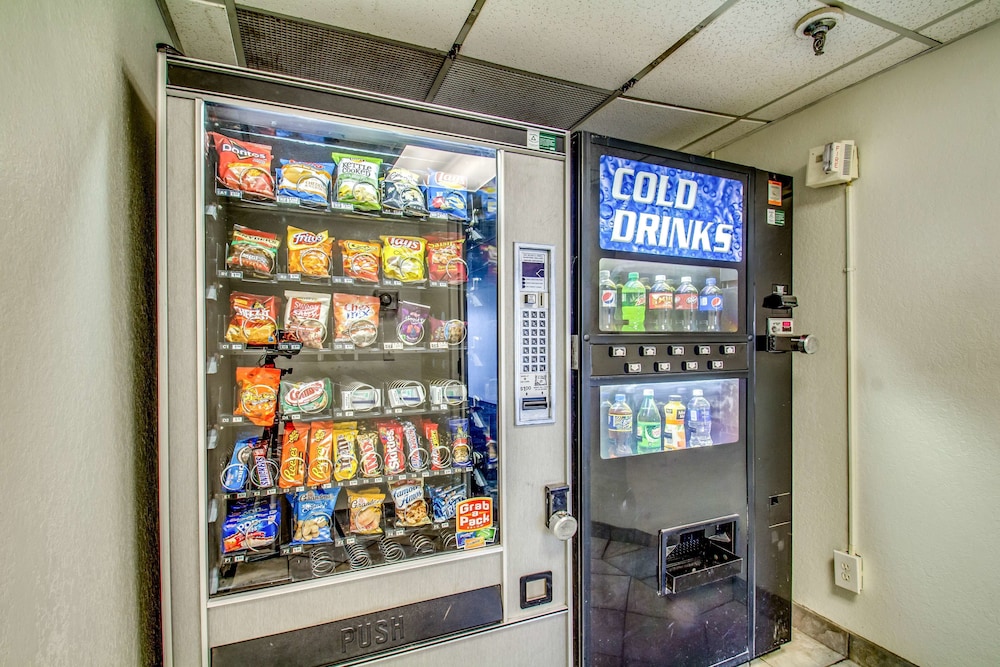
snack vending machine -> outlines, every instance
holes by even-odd
[[[580,132],[572,136],[576,260],[573,339],[580,352],[575,378],[576,462],[580,526],[578,570],[578,661],[587,665],[656,665],[697,666],[742,664],[789,641],[791,613],[791,358],[781,352],[803,344],[792,337],[791,232],[791,181],[790,177]]]
[[[498,119],[161,54],[158,160],[158,265],[161,533],[164,664],[227,665],[439,664],[505,647],[506,654],[566,665],[572,653],[569,505],[567,299],[555,286],[565,284],[567,136]],[[547,132],[549,152],[529,148],[528,136]]]

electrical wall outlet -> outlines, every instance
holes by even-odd
[[[834,550],[834,579],[836,585],[857,594],[861,593],[862,587],[862,559],[860,555],[850,554],[846,552]]]

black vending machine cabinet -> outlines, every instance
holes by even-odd
[[[574,371],[576,509],[581,522],[577,542],[577,660],[583,665],[738,665],[778,647],[791,637],[791,355],[775,351],[788,348],[793,334],[791,264],[791,178],[747,167],[579,132],[572,137],[574,266],[573,340],[579,352]]]

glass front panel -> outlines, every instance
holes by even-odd
[[[740,379],[713,379],[706,380],[606,385],[600,388],[601,413],[600,448],[601,458],[609,459],[675,451],[685,449],[734,443],[740,440]]]
[[[739,324],[739,275],[736,269],[611,258],[600,258],[598,275],[599,311],[598,327],[603,332],[649,332],[653,333],[676,332],[737,332]]]
[[[499,543],[497,474],[496,158],[495,150],[358,125],[210,104],[206,106],[205,216],[208,469],[210,591],[213,596],[333,575]]]

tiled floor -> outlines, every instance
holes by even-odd
[[[793,640],[777,650],[749,663],[749,667],[829,667],[833,665],[840,667],[859,667],[853,662],[846,659],[841,655],[801,632],[797,633],[793,631]]]

